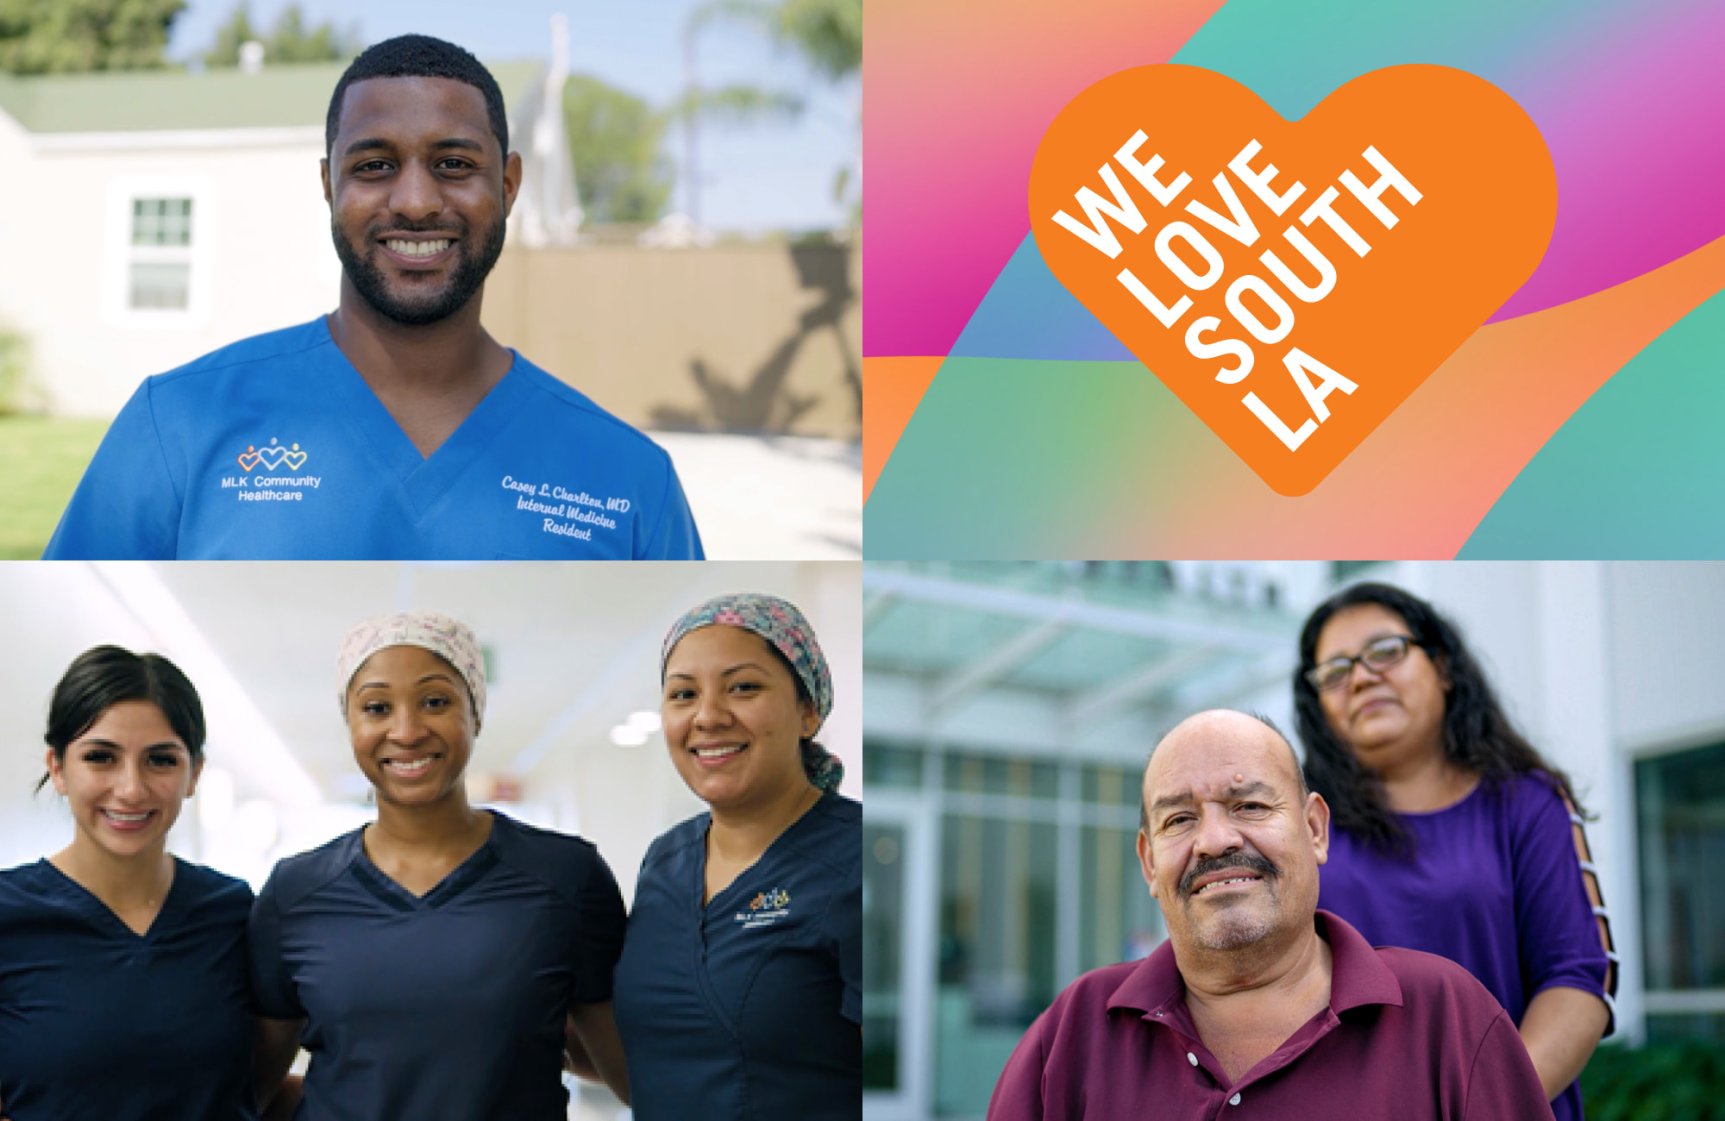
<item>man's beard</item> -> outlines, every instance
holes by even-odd
[[[500,214],[473,252],[469,252],[470,239],[464,234],[456,242],[458,256],[454,270],[439,292],[404,298],[391,290],[382,268],[375,259],[381,248],[372,240],[372,248],[362,258],[332,219],[332,236],[336,252],[346,275],[362,299],[385,318],[406,326],[423,326],[443,320],[462,308],[479,291],[502,252],[507,218]],[[399,224],[382,233],[441,231],[445,226],[435,225],[422,230]]]

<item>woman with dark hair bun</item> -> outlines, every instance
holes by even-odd
[[[253,893],[243,882],[168,855],[165,841],[203,767],[205,727],[199,696],[182,672],[166,658],[101,645],[76,657],[54,690],[48,715],[45,783],[66,798],[75,833],[65,850],[0,874],[0,1113],[15,1121],[94,1117],[110,1121],[245,1121],[256,1118],[251,1085],[251,1031],[245,933]]]
[[[666,744],[679,777],[711,808],[656,839],[642,863],[616,979],[616,1015],[630,1069],[634,1115],[640,1121],[795,1119],[802,1121],[853,1121],[861,1114],[861,806],[837,793],[843,766],[813,739],[832,707],[832,677],[812,629],[797,607],[769,595],[724,595],[689,611],[673,625],[661,649],[662,715]]]
[[[1344,589],[1317,607],[1304,624],[1293,687],[1307,783],[1331,805],[1333,825],[1329,858],[1321,873],[1319,906],[1339,914],[1375,944],[1401,946],[1444,955],[1470,969],[1515,1020],[1559,1121],[1581,1121],[1579,1074],[1610,1023],[1616,957],[1582,827],[1583,812],[1567,775],[1550,763],[1514,728],[1458,630],[1428,603],[1390,584],[1365,583]]]

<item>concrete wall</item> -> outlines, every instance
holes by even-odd
[[[633,424],[649,428],[774,433],[860,439],[861,426],[859,254],[840,246],[741,245],[689,250],[647,250],[618,246],[506,251],[487,285],[483,319],[493,335]]]

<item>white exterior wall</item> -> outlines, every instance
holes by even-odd
[[[1416,565],[1408,580],[1462,626],[1511,715],[1548,760],[1567,771],[1594,819],[1587,827],[1621,962],[1617,1007],[1619,1035],[1635,1043],[1644,1038],[1641,927],[1634,769],[1636,759],[1725,740],[1725,690],[1719,685],[1725,665],[1725,564],[1553,562],[1533,565],[1496,564]]]
[[[233,132],[24,136],[10,119],[0,115],[0,154],[28,170],[12,179],[22,185],[23,199],[8,201],[6,227],[0,234],[0,316],[30,335],[35,379],[57,414],[111,416],[146,376],[173,368],[205,352],[253,334],[301,323],[336,307],[340,274],[320,185],[321,129],[241,130]],[[194,194],[193,307],[191,313],[127,313],[122,310],[129,232],[128,188],[134,186],[169,194]]]

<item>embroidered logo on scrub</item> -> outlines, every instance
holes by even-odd
[[[780,886],[766,891],[759,892],[749,900],[746,910],[737,912],[734,920],[745,929],[772,925],[789,916],[791,898],[789,892]]]
[[[501,479],[501,488],[515,494],[514,509],[540,517],[543,532],[590,542],[595,528],[614,532],[618,527],[618,518],[629,514],[632,504],[628,498],[595,496],[583,489],[570,489],[560,484],[541,482],[537,484],[506,474]]]
[[[252,444],[235,457],[242,474],[221,477],[221,488],[234,490],[239,501],[302,501],[304,489],[316,490],[321,484],[321,476],[299,473],[308,461],[309,453],[297,441],[285,447],[274,436],[263,447]]]

